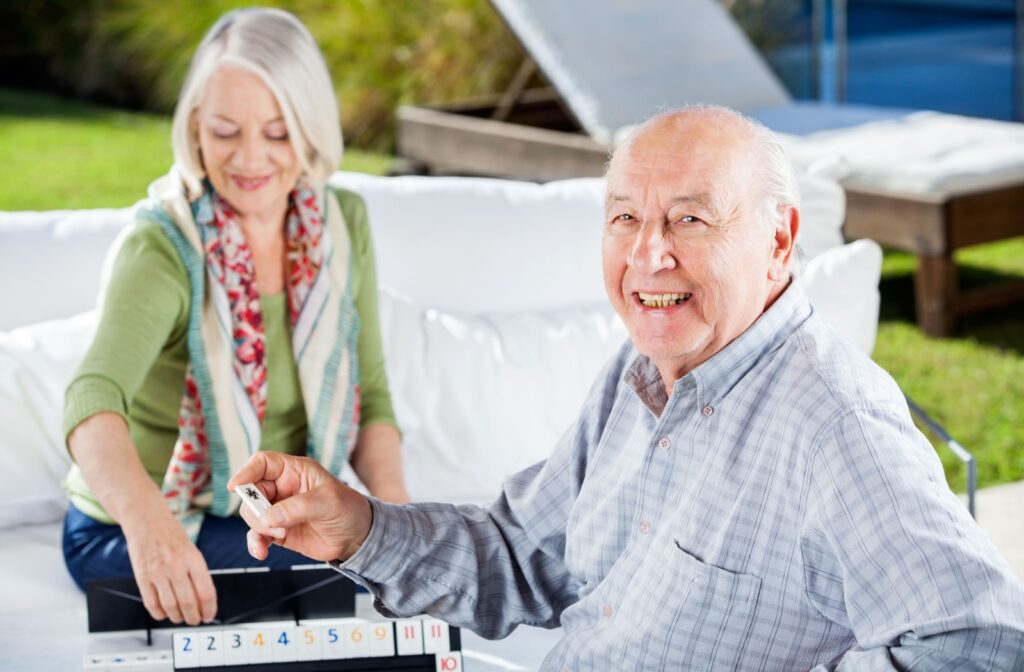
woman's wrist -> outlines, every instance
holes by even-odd
[[[399,481],[380,485],[373,487],[368,487],[371,495],[380,500],[391,503],[402,504],[407,503],[411,500],[403,482]]]

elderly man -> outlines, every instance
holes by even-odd
[[[364,498],[325,473],[315,462],[271,453],[256,455],[229,485],[256,481],[276,505],[259,521],[247,513],[250,552],[261,558],[271,541],[322,560],[341,560],[339,568],[370,589],[381,612],[403,616],[426,612],[489,637],[503,637],[519,623],[564,628],[564,637],[545,660],[545,669],[620,670],[659,669],[1024,670],[1024,589],[945,484],[941,467],[928,442],[914,429],[901,393],[888,376],[821,323],[791,271],[800,221],[796,181],[781,149],[767,130],[724,108],[695,107],[653,118],[615,153],[608,170],[603,255],[606,292],[632,337],[598,378],[578,419],[545,461],[509,478],[490,509],[434,504],[395,506]]]

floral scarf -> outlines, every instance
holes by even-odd
[[[179,415],[179,434],[164,480],[162,492],[194,541],[206,510],[225,517],[237,510],[238,499],[224,490],[229,477],[260,447],[261,427],[266,414],[267,368],[263,320],[251,251],[245,241],[237,213],[206,184],[201,196],[188,202],[173,174],[153,184],[143,214],[157,220],[170,237],[189,272],[191,295],[188,338],[190,358]],[[285,223],[287,276],[286,285],[293,349],[309,423],[307,454],[338,475],[357,436],[359,411],[357,343],[359,324],[351,290],[349,237],[336,196],[323,186],[300,182],[291,194]]]

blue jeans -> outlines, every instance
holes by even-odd
[[[97,521],[70,504],[65,520],[63,535],[63,552],[66,565],[73,579],[81,589],[87,580],[134,577],[128,554],[126,540],[120,526]],[[260,562],[248,554],[246,538],[247,524],[239,517],[222,518],[207,513],[196,543],[211,570],[246,567],[269,567],[273,569],[286,569],[294,565],[318,563],[302,555],[277,546],[271,546],[266,560]]]

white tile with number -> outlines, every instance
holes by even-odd
[[[296,628],[296,636],[298,647],[298,660],[319,660],[323,659],[322,648],[323,637],[319,628],[311,625],[305,625],[300,627]]]
[[[463,672],[464,668],[463,665],[461,652],[442,652],[436,653],[435,660],[435,668],[436,672]]]
[[[369,650],[368,629],[369,623],[365,622],[349,622],[344,627],[344,634],[346,641],[346,658],[365,658],[370,656]]]
[[[396,638],[398,655],[414,655],[423,654],[423,636],[422,629],[423,619],[401,619],[395,621]]]
[[[390,657],[396,655],[395,647],[394,624],[391,622],[384,622],[380,623],[372,623],[370,627],[370,657]]]
[[[277,663],[298,661],[299,653],[298,639],[299,633],[299,629],[293,626],[275,628],[271,630],[271,650],[273,662]]]
[[[463,670],[461,655],[458,651],[451,651],[451,627],[435,618],[420,618],[374,621],[359,618],[282,623],[256,623],[224,628],[206,627],[201,629],[177,631],[172,634],[173,669],[210,668],[272,663],[286,669],[289,662],[423,655],[435,655],[436,670],[459,672]],[[111,655],[87,657],[83,666],[88,671],[145,669],[146,661],[118,661]]]
[[[451,651],[450,645],[449,628],[447,624],[435,618],[425,618],[422,623],[423,635],[423,647],[424,653],[439,653]]]

